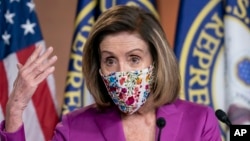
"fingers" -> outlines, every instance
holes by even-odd
[[[22,64],[18,63],[17,66],[19,72],[20,70],[23,66]],[[18,78],[14,81],[13,86],[14,88],[16,84],[19,76],[16,77]]]
[[[40,74],[44,72],[56,62],[57,58],[57,56],[54,56],[47,61],[43,62],[36,66],[37,65],[33,65],[36,67],[33,69],[33,72],[34,76],[32,77],[35,77]]]
[[[33,61],[37,59],[40,54],[42,50],[42,45],[37,45],[39,46],[35,48],[35,50],[31,55],[26,62],[24,66],[26,66],[26,67],[30,65]]]
[[[48,57],[52,54],[53,50],[52,46],[51,48],[50,46],[43,54],[39,55],[37,54],[40,54],[41,50],[40,48],[39,50],[39,48],[35,50],[29,58],[27,62],[20,70],[24,76],[32,74],[30,75],[33,75],[35,77],[43,72],[46,68],[45,66],[44,68],[44,64],[48,63],[47,62]],[[51,65],[55,63],[55,61],[51,63],[48,65]]]
[[[55,68],[53,65],[54,65],[54,64],[57,60],[57,56],[53,56],[53,57],[49,59],[46,63],[44,63],[40,66],[34,69],[34,74],[30,76],[33,77],[35,79],[35,83],[38,84],[44,80],[44,79],[48,77],[48,75],[52,74],[54,72]]]
[[[18,63],[17,66],[18,70],[19,70],[24,66],[22,64]]]
[[[49,57],[52,53],[54,48],[50,47],[42,54],[41,53],[41,46],[37,48],[35,50],[24,65],[18,64],[17,65],[17,66],[19,70],[19,76],[17,77],[21,77],[28,85],[37,85],[42,81],[47,78],[49,74],[53,73],[55,69],[53,65],[54,65],[57,60],[57,56],[54,56],[50,58]],[[15,83],[14,84],[15,86]]]
[[[18,71],[19,69],[18,75],[14,83],[13,89],[10,96],[9,96],[7,109],[7,113],[11,113],[13,115],[18,115],[15,113],[22,113],[25,108],[33,95],[39,84],[49,76],[47,75],[49,75],[54,72],[55,68],[53,65],[54,65],[57,60],[57,56],[54,56],[50,57],[53,51],[52,47],[48,48],[45,52],[41,54],[42,49],[41,46],[37,48],[36,48],[32,54],[28,59],[24,65],[23,65],[19,63],[17,65]],[[11,123],[13,123],[12,120]]]
[[[46,68],[46,71],[45,71],[39,75],[39,76],[35,78],[35,82],[37,86],[39,83],[40,83],[51,74],[54,72],[55,68],[53,65],[51,68],[50,66],[47,70]]]

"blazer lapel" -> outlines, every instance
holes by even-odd
[[[164,117],[166,121],[166,124],[164,128],[162,129],[161,138],[160,140],[163,141],[169,140],[173,141],[177,138],[176,137],[178,134],[181,122],[183,113],[178,111],[175,105],[174,104],[170,104],[159,108],[157,111],[157,118],[162,117]],[[158,139],[159,131],[158,127],[156,130],[156,140]]]
[[[110,141],[125,141],[125,137],[123,131],[121,118],[119,112],[117,112],[117,109],[112,109],[105,112],[107,113],[101,114],[95,117],[95,120],[97,125],[100,130],[100,131],[103,135],[105,139],[105,140]]]

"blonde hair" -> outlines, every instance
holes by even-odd
[[[175,56],[166,39],[165,34],[158,20],[151,14],[137,7],[128,6],[122,5],[118,6],[114,6],[106,11],[98,18],[89,35],[88,39],[85,44],[83,52],[84,52],[83,59],[83,71],[86,81],[87,87],[94,98],[96,103],[98,107],[102,109],[109,106],[114,105],[108,93],[99,73],[100,65],[100,61],[99,46],[104,37],[108,35],[125,31],[130,32],[135,32],[139,34],[146,43],[148,43],[151,54],[153,58],[154,66],[155,67],[154,72],[155,76],[154,80],[155,80],[151,90],[150,100],[146,102],[151,108],[155,108],[165,104],[173,102],[178,96],[179,91],[180,87],[180,79],[178,65]]]

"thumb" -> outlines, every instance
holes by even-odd
[[[19,71],[23,66],[21,63],[17,63],[17,67]]]

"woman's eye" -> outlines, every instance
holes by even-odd
[[[115,59],[113,58],[107,58],[105,61],[105,63],[109,66],[113,65],[114,63],[115,65]]]
[[[136,56],[132,56],[134,57],[131,57],[131,62],[135,64],[138,64],[140,61],[140,57]]]

